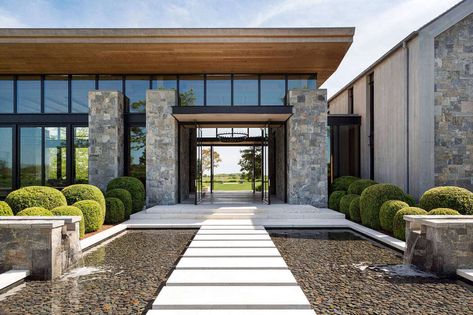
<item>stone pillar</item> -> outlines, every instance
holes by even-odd
[[[326,90],[312,90],[296,89],[289,91],[289,104],[293,106],[293,114],[287,124],[287,139],[288,143],[287,162],[287,183],[288,203],[293,204],[307,204],[319,207],[326,207],[328,198],[327,179],[326,145],[327,123],[327,105]]]
[[[146,125],[147,129],[146,142],[146,182],[147,198],[146,202],[147,206],[176,204],[178,199],[178,125],[176,120],[172,115],[172,107],[177,105],[177,92],[174,90],[148,90],[146,98]]]
[[[90,91],[88,96],[89,98],[89,135],[89,183],[105,190],[108,183],[111,179],[124,175],[124,119],[123,115],[124,109],[124,97],[122,93],[117,91]]]

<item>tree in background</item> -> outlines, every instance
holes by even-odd
[[[210,157],[211,155],[210,150],[211,152],[210,148],[204,148],[202,151],[202,172],[205,173],[206,171],[210,171],[211,165],[211,161]],[[213,150],[213,167],[214,169],[218,167],[220,162],[222,161],[220,155],[217,151]]]
[[[240,166],[240,170],[242,174],[242,178],[248,180],[252,180],[253,172],[253,150],[252,146],[247,148],[239,150],[241,155],[238,165]],[[261,169],[261,159],[262,161],[261,147],[255,147],[255,166],[256,172],[255,176],[256,178],[260,175]]]

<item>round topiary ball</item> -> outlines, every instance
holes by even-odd
[[[12,210],[10,206],[4,201],[0,201],[0,216],[12,216],[14,215]]]
[[[106,192],[105,196],[106,198],[111,197],[117,198],[121,200],[124,205],[125,209],[125,219],[129,219],[132,212],[132,197],[130,193],[127,190],[118,188],[117,189],[113,189]]]
[[[350,219],[355,222],[361,222],[360,211],[360,196],[357,196],[355,199],[354,197],[350,204],[349,211]]]
[[[82,212],[84,217],[85,233],[93,232],[101,228],[103,223],[102,218],[102,210],[101,206],[97,201],[93,200],[82,200],[84,201],[79,201],[73,204],[73,206],[79,208]]]
[[[417,205],[418,204],[416,199],[411,195],[410,194],[406,194],[402,200],[403,201],[408,204],[408,205],[412,207]]]
[[[62,207],[57,207],[51,210],[54,216],[80,216],[81,218],[79,225],[80,229],[80,235],[81,239],[84,236],[85,232],[85,223],[84,216],[82,212],[78,207],[72,206],[60,206]]]
[[[46,209],[42,207],[30,207],[20,211],[15,215],[20,216],[53,216],[53,213],[49,210]]]
[[[428,215],[462,215],[457,211],[452,209],[446,208],[435,208],[437,209],[430,210],[428,213]]]
[[[15,214],[24,209],[32,207],[41,207],[50,210],[56,207],[60,206],[67,205],[66,199],[59,190],[51,187],[39,186],[29,186],[11,192],[7,196],[5,200],[11,208],[14,214]]]
[[[328,204],[329,208],[337,211],[339,210],[339,206],[341,198],[346,195],[346,192],[344,191],[335,191],[333,192],[332,192],[329,198],[329,202]]]
[[[375,229],[379,229],[380,227],[379,213],[381,206],[385,201],[392,200],[401,200],[404,196],[402,189],[394,185],[390,184],[376,184],[366,188],[361,194],[360,203],[360,208],[361,218],[362,224]]]
[[[93,200],[99,203],[101,207],[102,211],[101,210],[102,224],[104,223],[106,207],[105,202],[105,198],[101,190],[97,187],[92,185],[86,184],[75,184],[64,188],[62,192],[66,198],[68,205],[72,205],[78,201],[89,200]]]
[[[350,176],[342,176],[335,179],[334,180],[331,186],[331,190],[332,192],[337,191],[347,191],[349,187],[351,184],[359,179],[358,177]]]
[[[427,210],[430,210],[438,208],[448,208],[453,209],[464,215],[473,215],[473,193],[466,189],[454,186],[444,186],[440,187],[437,187],[430,189],[423,194],[420,200],[420,207]]]
[[[377,184],[378,183],[370,179],[360,179],[351,183],[347,191],[348,194],[352,194],[361,195],[361,194],[366,188],[375,184]]]
[[[115,224],[123,222],[125,218],[125,207],[123,203],[120,199],[112,197],[108,197],[107,199],[106,197],[106,207],[107,207],[105,223],[108,224]]]
[[[392,232],[393,226],[393,221],[394,217],[399,210],[409,207],[409,204],[403,201],[397,200],[390,200],[383,203],[380,209],[379,218],[380,216],[380,225],[383,230],[390,232]]]
[[[360,196],[359,195],[353,194],[345,194],[340,200],[339,207],[339,211],[347,215],[349,215],[349,210],[351,202],[356,198]]]
[[[427,211],[417,207],[407,207],[398,211],[394,217],[393,222],[393,233],[395,237],[401,240],[405,240],[405,227],[406,225],[404,220],[404,216],[407,215],[426,215]]]
[[[121,188],[127,190],[131,194],[132,198],[132,213],[135,213],[139,211],[143,210],[144,205],[145,201],[145,189],[143,183],[138,179],[134,177],[125,176],[123,177],[119,177],[112,180],[108,183],[107,187],[107,191],[114,189]]]

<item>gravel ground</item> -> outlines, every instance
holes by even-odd
[[[317,314],[473,314],[473,289],[461,282],[433,277],[403,276],[380,270],[379,265],[386,265],[389,270],[396,270],[402,262],[402,256],[396,252],[359,237],[349,231],[289,230],[270,230],[271,237],[308,298]]]
[[[157,295],[158,288],[165,281],[171,270],[195,234],[193,230],[156,230],[152,231],[128,231],[123,235],[102,246],[92,250],[83,257],[83,262],[69,273],[54,281],[31,281],[0,296],[0,314],[141,314],[150,307]]]

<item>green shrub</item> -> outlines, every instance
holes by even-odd
[[[430,210],[428,213],[428,215],[462,215],[457,211],[452,209],[446,208],[435,208],[437,209]]]
[[[355,197],[357,198],[353,198],[353,200],[351,201],[349,209],[350,219],[355,222],[361,222],[360,211],[360,196]]]
[[[53,213],[49,210],[42,207],[30,207],[20,211],[15,215],[20,216],[53,216]]]
[[[41,207],[50,210],[56,207],[60,206],[67,205],[66,199],[59,190],[51,187],[39,186],[29,186],[13,191],[7,195],[5,200],[11,208],[14,214],[15,214],[24,209],[32,207]]]
[[[404,215],[426,215],[427,213],[426,211],[420,208],[414,207],[407,207],[398,211],[394,217],[393,222],[393,233],[395,237],[401,240],[405,240],[405,226]]]
[[[112,197],[108,197],[107,199],[106,197],[106,206],[107,208],[105,222],[107,224],[115,224],[123,222],[125,218],[125,207],[123,203],[120,199]]]
[[[13,216],[13,212],[10,206],[4,201],[0,201],[0,216]]]
[[[403,201],[397,200],[390,200],[383,203],[380,209],[379,217],[380,219],[380,225],[383,230],[387,231],[392,232],[393,226],[393,221],[394,217],[399,210],[409,207],[409,204]]]
[[[118,188],[117,189],[113,189],[108,191],[105,195],[106,198],[111,197],[117,198],[121,200],[124,205],[125,209],[125,219],[129,219],[132,211],[132,197],[130,193],[127,190]]]
[[[350,176],[342,176],[337,178],[332,182],[331,189],[332,192],[337,191],[347,191],[349,187],[351,184],[359,179],[358,177]]]
[[[101,207],[101,211],[102,223],[103,224],[105,217],[106,206],[105,203],[105,198],[101,190],[97,187],[92,185],[86,184],[75,184],[64,188],[62,192],[66,198],[68,205],[72,205],[78,201],[89,200],[93,200],[99,203]]]
[[[464,215],[473,215],[473,193],[466,189],[454,186],[444,186],[430,189],[423,194],[420,200],[420,207],[426,210],[430,210],[438,208],[448,208],[453,209]]]
[[[79,208],[82,212],[84,217],[85,233],[93,232],[101,228],[103,223],[101,216],[102,212],[101,205],[97,201],[91,200],[82,200],[84,201],[79,201],[73,204],[73,206]]]
[[[138,179],[134,177],[125,176],[123,177],[119,177],[112,180],[108,183],[107,187],[107,191],[118,188],[126,189],[131,194],[132,198],[132,214],[142,210],[144,206],[145,198],[145,189],[143,183]]]
[[[413,207],[417,205],[418,203],[416,199],[411,195],[410,194],[406,194],[402,200],[403,201],[409,205],[411,207]]]
[[[378,183],[370,179],[360,179],[351,183],[347,191],[348,194],[352,194],[361,195],[361,194],[366,188],[375,184],[377,184]]]
[[[391,184],[375,184],[365,189],[361,195],[360,202],[360,208],[361,220],[362,224],[375,229],[379,229],[380,227],[379,213],[381,206],[385,201],[392,200],[399,200],[403,198],[404,194],[401,188]]]
[[[344,191],[335,191],[333,192],[332,192],[329,198],[329,203],[328,205],[330,209],[336,210],[338,211],[341,198],[345,195],[346,195],[346,192]]]
[[[349,215],[349,211],[350,205],[353,199],[357,197],[359,197],[359,195],[353,194],[345,194],[340,200],[339,207],[339,211],[347,215]]]
[[[81,220],[79,224],[80,230],[80,235],[81,239],[84,236],[85,232],[85,223],[84,216],[81,210],[78,208],[74,206],[61,206],[55,208],[51,210],[54,216],[80,216]]]

